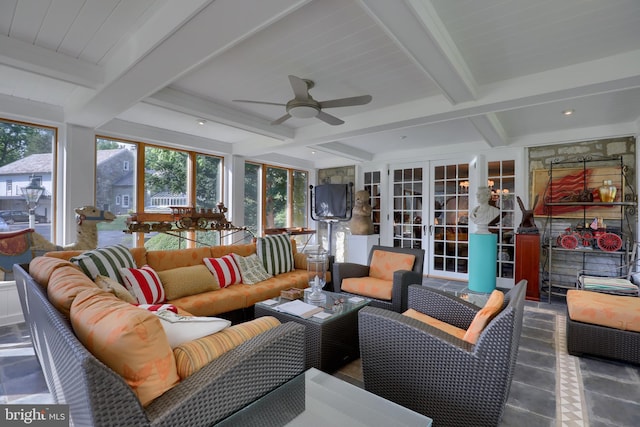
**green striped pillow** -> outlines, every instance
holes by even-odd
[[[276,235],[257,238],[256,247],[256,251],[266,270],[270,275],[276,275],[294,270],[294,263],[292,245],[289,235],[284,234]]]
[[[135,262],[128,248],[122,245],[114,245],[85,252],[78,256],[70,258],[70,261],[80,267],[84,273],[93,280],[99,275],[106,276],[124,285],[120,270],[122,268],[137,268]]]

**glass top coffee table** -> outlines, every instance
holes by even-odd
[[[221,427],[226,426],[260,427],[271,426],[368,426],[432,426],[432,420],[427,417],[318,370],[312,368],[269,393],[216,425]]]
[[[305,365],[307,369],[313,367],[328,372],[332,372],[347,362],[359,358],[358,321],[358,311],[363,307],[369,304],[370,300],[366,298],[359,298],[333,292],[323,291],[326,301],[320,305],[321,309],[316,315],[305,318],[277,310],[280,305],[292,301],[279,297],[270,299],[255,304],[255,317],[268,316],[274,316],[282,322],[293,321],[305,325]],[[305,291],[305,300],[308,293]]]

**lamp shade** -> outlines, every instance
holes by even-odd
[[[32,177],[29,185],[21,188],[22,193],[25,199],[30,206],[36,204],[43,193],[45,189],[39,185],[37,179]]]

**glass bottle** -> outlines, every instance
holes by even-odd
[[[613,185],[611,180],[604,180],[602,185],[599,189],[599,194],[601,202],[613,202],[615,199],[617,191],[617,188]]]

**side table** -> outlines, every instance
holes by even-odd
[[[322,291],[327,297],[324,307],[325,318],[311,317],[307,319],[276,310],[277,306],[290,300],[279,297],[260,302],[255,304],[255,317],[272,316],[283,322],[293,321],[305,325],[305,369],[313,367],[326,372],[332,372],[346,363],[359,357],[358,321],[358,311],[363,307],[369,304],[370,300],[363,298],[354,301],[344,294]]]

